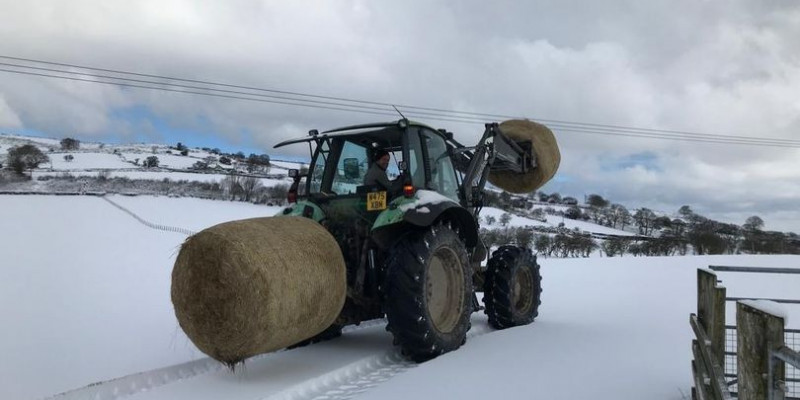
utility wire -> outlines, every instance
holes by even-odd
[[[397,115],[386,107],[393,107],[393,104],[370,101],[259,88],[254,87],[154,75],[21,58],[0,55],[0,58],[54,66],[65,67],[156,79],[152,80],[139,79],[11,63],[0,63],[0,65],[17,69],[0,69],[3,72],[120,86],[209,96],[330,110],[392,116]],[[557,130],[579,133],[645,138],[649,138],[708,143],[733,144],[800,148],[800,141],[795,140],[728,135],[718,135],[684,131],[628,127],[624,126],[564,121],[560,120],[536,119]],[[522,117],[516,116],[460,111],[405,105],[397,106],[405,109],[408,115],[434,120],[464,123],[484,123],[487,117],[509,119]],[[178,84],[159,80],[166,80],[193,83],[193,85]],[[52,72],[60,75],[33,72],[29,70]],[[243,90],[220,89],[219,87],[241,89]],[[79,78],[75,76],[91,77],[96,79]]]
[[[202,84],[264,92],[312,98],[349,102],[359,104],[368,104],[389,107],[397,106],[406,109],[420,110],[419,115],[438,115],[429,113],[424,113],[420,111],[431,111],[441,113],[453,114],[506,119],[523,118],[525,117],[503,114],[494,114],[442,109],[409,105],[387,103],[338,97],[317,95],[290,91],[286,91],[231,84],[156,75],[92,67],[73,64],[61,63],[0,55],[0,58],[43,64],[128,75]],[[618,131],[622,130],[632,132],[669,133],[692,136],[700,136],[712,138],[734,138],[746,140],[767,141],[792,144],[800,143],[799,141],[775,138],[757,138],[745,136],[707,134],[703,133],[686,131],[648,128],[638,128],[615,125],[578,122],[539,118],[534,118],[535,120],[547,123],[550,125],[561,124],[572,126],[580,126],[611,129]],[[65,71],[65,73],[75,73]]]
[[[4,69],[0,67],[0,72],[6,72],[26,75],[64,79],[68,80],[86,82],[126,87],[149,89],[178,93],[183,93],[234,99],[256,101],[268,103],[314,108],[365,113],[381,115],[397,115],[393,113],[370,112],[365,110],[341,108],[290,102],[286,101],[269,100],[250,97],[228,95],[195,91],[171,89],[166,87],[150,86],[117,82],[100,81],[96,80],[39,73]]]
[[[497,114],[473,112],[399,104],[380,102],[339,97],[318,95],[298,92],[270,89],[201,80],[197,80],[116,70],[92,67],[73,64],[52,62],[40,60],[7,56],[0,55],[0,58],[43,64],[82,69],[128,75],[178,81],[265,92],[296,96],[374,105],[393,107],[434,112],[506,119],[523,118],[526,117],[503,114]],[[755,137],[728,135],[717,135],[686,131],[661,129],[626,127],[626,126],[568,121],[551,119],[535,118],[535,120],[553,124],[562,124],[615,129],[635,132],[642,131],[657,133],[671,133],[698,136],[763,140]],[[775,138],[762,138],[765,140],[773,140],[777,142],[800,142],[791,140]],[[418,114],[431,115],[431,114],[418,111]]]

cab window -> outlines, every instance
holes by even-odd
[[[318,146],[316,157],[312,165],[312,169],[311,174],[308,179],[309,183],[309,193],[319,193],[323,190],[322,184],[327,162],[327,158],[329,154],[330,150],[328,141],[324,141]]]
[[[458,184],[455,169],[450,158],[445,140],[438,134],[428,130],[421,130],[421,137],[427,150],[427,163],[430,167],[430,182],[428,182],[428,188],[436,191],[443,195],[452,199],[457,202],[459,201],[458,190]]]
[[[367,149],[363,146],[346,140],[343,145],[331,187],[333,192],[337,194],[351,194],[355,193],[358,186],[362,185],[369,165]]]
[[[421,145],[422,146],[418,132],[415,130],[408,135],[408,144],[409,146],[408,151],[409,155],[408,164],[408,169],[412,184],[417,187],[424,188],[425,186],[425,177],[424,164],[422,161],[423,154]]]

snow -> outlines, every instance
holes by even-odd
[[[788,325],[788,313],[786,308],[779,303],[773,301],[767,300],[741,300],[740,302],[752,308],[759,310],[763,312],[784,319],[784,325]]]
[[[611,228],[583,221],[574,220],[558,216],[549,215],[545,215],[547,222],[542,222],[530,219],[509,213],[511,219],[507,226],[512,227],[539,226],[552,227],[556,227],[562,222],[567,229],[573,230],[577,228],[581,231],[596,233],[625,236],[634,236],[629,232]],[[481,226],[489,228],[497,228],[501,227],[500,220],[501,216],[509,211],[493,207],[485,207],[481,212]],[[495,218],[495,223],[490,225],[484,222],[486,216],[491,216]]]
[[[453,200],[434,191],[424,190],[418,190],[415,194],[415,200],[409,203],[401,205],[397,208],[401,211],[405,211],[412,208],[419,207],[423,205],[432,205],[447,202],[453,202]]]
[[[111,200],[150,222],[171,226],[176,226],[195,231],[201,230],[217,224],[229,221],[250,218],[273,216],[282,211],[284,207],[267,206],[241,202],[230,202],[189,198],[174,198],[143,196],[108,196]]]
[[[186,169],[193,166],[197,162],[202,160],[201,158],[197,158],[190,156],[185,156],[165,154],[158,154],[157,156],[159,159],[159,166],[177,169]]]
[[[126,162],[117,155],[109,153],[61,152],[48,154],[51,161],[52,169],[57,170],[70,170],[93,169],[108,169],[131,168],[135,166]],[[73,161],[68,162],[63,158],[68,154],[74,157]],[[46,162],[43,166],[49,166]]]
[[[0,334],[0,398],[19,399],[39,398],[136,373],[135,385],[125,378],[85,390],[108,390],[108,399],[133,392],[132,399],[185,399],[346,398],[351,395],[359,399],[428,398],[583,398],[680,399],[689,396],[692,383],[690,368],[692,332],[687,317],[696,310],[696,269],[714,265],[733,265],[774,267],[800,264],[800,256],[746,256],[628,257],[573,259],[540,258],[544,289],[539,318],[531,325],[500,331],[489,330],[484,314],[473,314],[470,336],[463,348],[417,366],[400,361],[382,321],[348,329],[342,338],[294,350],[277,352],[252,359],[236,372],[181,363],[206,360],[179,329],[169,297],[171,269],[179,246],[187,236],[151,229],[101,199],[89,196],[0,196],[0,253],[5,261],[0,269],[0,320],[5,322]],[[279,208],[232,202],[169,198],[112,196],[108,197],[149,222],[197,230],[228,220],[273,215]],[[717,272],[732,297],[797,298],[800,276]],[[787,317],[800,314],[800,306],[784,305]],[[71,398],[96,398],[79,391]],[[727,321],[735,321],[732,309],[728,308]]]
[[[44,150],[50,147],[60,148],[60,139],[55,139],[40,137],[16,135],[14,134],[0,134],[0,143],[7,143],[11,147],[29,143],[36,145]]]
[[[0,273],[0,318],[4,321],[4,329],[0,330],[0,353],[4,354],[0,367],[0,398],[16,399],[37,398],[94,382],[164,365],[202,357],[185,339],[168,307],[170,266],[178,245],[185,236],[149,229],[97,198],[56,198],[47,196],[0,196],[0,215],[3,225],[0,241],[6,262]]]
[[[309,162],[299,162],[283,161],[271,160],[270,162],[271,166],[276,167],[280,169],[299,169],[303,166],[309,167]]]
[[[581,231],[604,234],[624,236],[635,236],[633,233],[596,224],[584,221],[574,220],[558,216],[546,215],[547,223],[551,226],[557,226],[562,222],[566,228],[573,230],[577,228]]]
[[[179,172],[159,171],[133,170],[111,170],[107,172],[109,178],[120,177],[124,177],[136,180],[155,180],[160,181],[164,179],[169,179],[173,181],[179,181],[183,180],[187,181],[208,182],[221,182],[228,175],[224,174],[206,173]],[[100,171],[53,171],[49,172],[41,171],[33,171],[34,180],[42,176],[63,176],[66,172],[73,176],[87,176],[96,177]],[[289,177],[281,179],[277,179],[261,178],[261,182],[265,187],[269,187],[281,184],[288,185],[293,181]]]
[[[4,221],[0,241],[6,262],[0,273],[0,319],[7,321],[0,333],[0,354],[4,354],[0,369],[0,398],[28,398],[41,397],[98,381],[203,357],[180,331],[171,309],[169,291],[171,267],[184,235],[150,229],[96,197],[0,196],[0,220]],[[198,199],[128,198],[114,195],[113,200],[137,212],[145,220],[197,230],[228,220],[273,215],[278,208]]]

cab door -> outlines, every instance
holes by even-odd
[[[426,189],[435,191],[453,200],[454,202],[459,203],[459,186],[455,169],[452,163],[445,140],[438,132],[423,128],[420,131],[420,137],[424,158],[423,163],[424,163],[427,181]]]

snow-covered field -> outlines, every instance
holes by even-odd
[[[110,153],[79,152],[49,154],[50,162],[42,165],[45,166],[50,166],[55,170],[70,170],[93,169],[109,169],[134,168],[134,165],[126,162],[118,156]],[[70,154],[74,159],[71,161],[66,161],[63,157]]]
[[[111,170],[102,174],[110,178],[121,177],[137,180],[153,180],[160,181],[166,179],[173,181],[181,181],[179,180],[204,182],[208,183],[215,182],[220,182],[228,176],[224,174],[181,172],[153,171],[135,170]],[[38,171],[33,173],[33,178],[36,179],[42,176],[63,176],[66,172],[75,177],[82,176],[97,177],[100,171]],[[281,184],[288,185],[292,183],[291,178],[277,179],[260,178],[263,186],[268,187]]]
[[[514,227],[535,226],[542,226],[555,227],[562,223],[568,229],[572,230],[576,228],[581,231],[605,234],[628,236],[633,236],[633,233],[587,222],[551,215],[545,215],[546,222],[537,221],[511,214],[508,226]],[[482,219],[487,216],[491,216],[495,218],[495,223],[490,225],[485,223],[481,226],[495,228],[501,228],[500,217],[508,211],[492,207],[485,207],[481,213]],[[534,208],[540,208],[539,206]]]
[[[540,316],[533,325],[502,331],[490,331],[483,314],[474,314],[471,336],[463,348],[417,366],[400,361],[382,324],[366,324],[332,341],[255,358],[234,373],[206,361],[178,328],[169,298],[170,274],[177,250],[185,235],[151,229],[98,197],[0,196],[0,253],[5,261],[0,269],[0,355],[0,399],[36,399],[141,372],[146,373],[72,392],[74,398],[192,399],[340,398],[383,399],[418,398],[679,399],[688,397],[691,385],[689,313],[696,311],[696,269],[713,264],[798,267],[799,256],[726,256],[633,258],[541,259],[544,290]],[[111,200],[153,223],[195,230],[232,219],[273,215],[279,208],[208,200],[109,196]],[[797,297],[800,277],[719,273],[730,296]],[[800,325],[800,306],[787,307],[791,327]],[[91,391],[108,389],[104,395],[90,395]],[[196,360],[195,364],[159,369]]]

